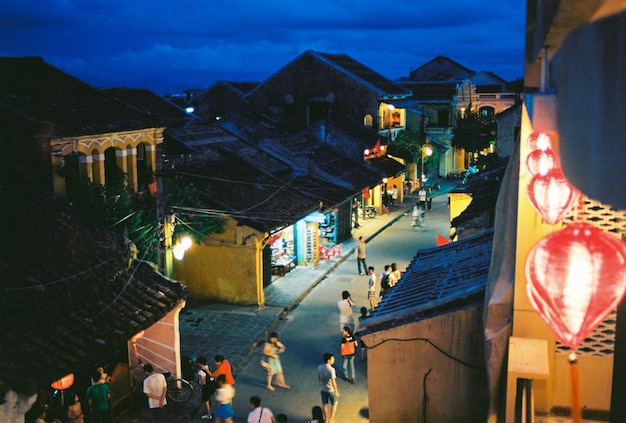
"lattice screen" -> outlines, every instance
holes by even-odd
[[[564,219],[565,224],[571,223],[577,219],[591,224],[607,233],[611,234],[623,240],[626,236],[626,211],[617,211],[608,206],[593,200],[585,198],[582,210],[573,211],[569,216]],[[616,323],[616,313],[613,312],[593,331],[577,349],[577,353],[581,355],[608,356],[613,356],[614,350]],[[566,353],[570,352],[569,347],[564,346],[557,341],[556,348],[556,352]]]

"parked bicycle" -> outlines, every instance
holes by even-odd
[[[371,206],[365,206],[365,216],[370,218],[374,218],[375,217],[377,212],[376,211],[375,207]]]
[[[170,372],[162,372],[165,378],[167,383],[167,389],[166,394],[167,398],[173,402],[178,403],[183,403],[188,402],[192,398],[194,389],[192,384],[188,381],[182,378],[177,378],[173,376]],[[143,362],[139,359],[138,361],[139,365],[143,368]]]

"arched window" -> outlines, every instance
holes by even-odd
[[[373,118],[371,114],[365,114],[363,122],[364,126],[368,127],[372,127],[373,125]]]

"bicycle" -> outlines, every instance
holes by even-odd
[[[183,403],[188,402],[192,398],[194,389],[192,384],[188,381],[182,378],[174,378],[170,372],[164,372],[162,373],[166,380],[167,386],[166,397],[173,402],[178,403]],[[140,359],[138,361],[140,366],[143,368],[143,364]]]
[[[365,206],[365,213],[366,217],[373,218],[375,217],[377,212],[376,211],[375,207],[371,206]]]

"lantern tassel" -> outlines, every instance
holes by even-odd
[[[577,361],[577,356],[575,350],[573,349],[568,358],[570,366],[571,385],[572,407],[571,411],[572,423],[582,423],[582,411],[581,404],[579,383]]]

